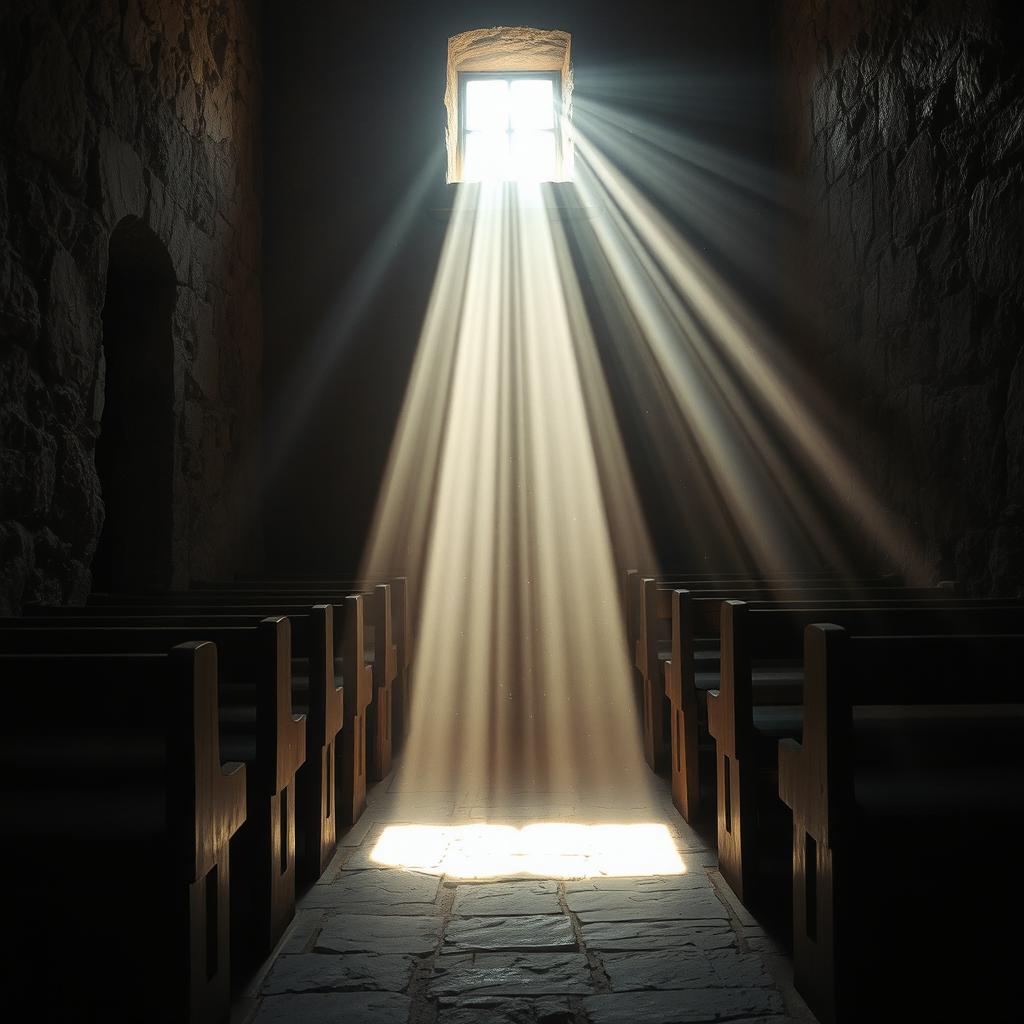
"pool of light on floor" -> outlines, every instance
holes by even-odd
[[[580,824],[541,822],[521,826],[483,823],[452,826],[414,825],[387,826],[371,853],[372,860],[381,866],[397,867],[461,878],[481,878],[528,875],[552,878],[622,877],[683,874],[686,870],[671,832],[662,824]]]

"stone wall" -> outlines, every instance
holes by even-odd
[[[821,370],[847,397],[861,433],[848,439],[888,505],[897,512],[939,576],[956,576],[974,593],[1024,593],[1024,228],[1024,73],[1020,6],[995,0],[888,0],[788,0],[780,6],[777,45],[784,161],[802,183],[807,216],[798,250],[796,276],[823,299],[813,347]]]
[[[262,345],[259,149],[260,80],[258,15],[246,0],[14,0],[0,7],[0,612],[31,601],[78,602],[90,589],[90,566],[104,522],[104,502],[94,456],[104,405],[103,317],[110,235],[119,224],[154,236],[173,268],[171,327],[173,382],[170,416],[174,452],[153,452],[172,467],[171,576],[176,585],[196,577],[224,576],[260,557],[257,485]]]

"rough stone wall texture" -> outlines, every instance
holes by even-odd
[[[799,251],[799,275],[823,301],[815,342],[822,369],[850,396],[862,434],[849,439],[888,503],[920,544],[937,574],[961,579],[973,593],[1018,594],[1024,586],[1024,74],[1020,5],[1014,0],[786,0],[780,7],[776,53],[781,92],[783,156],[802,184],[808,213]]]
[[[0,612],[30,601],[77,602],[85,597],[105,510],[94,457],[103,403],[102,321],[110,234],[126,218],[140,218],[167,248],[177,281],[173,311],[173,581],[222,576],[258,557],[260,539],[255,510],[262,344],[258,135],[260,99],[258,17],[244,0],[13,0],[0,6]]]

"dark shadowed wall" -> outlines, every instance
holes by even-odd
[[[228,574],[259,561],[261,543],[255,480],[258,456],[262,338],[259,179],[260,84],[257,6],[238,0],[105,0],[96,3],[14,0],[0,8],[0,611],[31,601],[82,601],[90,586],[89,570],[103,530],[105,505],[112,501],[119,565],[134,567],[134,576],[112,576],[114,582],[172,582]],[[96,446],[105,429],[109,443],[97,469]]]
[[[803,185],[806,217],[795,277],[807,282],[805,307],[822,297],[809,351],[816,353],[819,372],[848,397],[858,430],[848,440],[887,504],[897,511],[939,574],[960,579],[978,593],[1020,594],[1024,585],[1024,176],[1024,25],[1020,3],[985,0],[916,2],[789,0],[782,6],[777,36],[783,159]]]

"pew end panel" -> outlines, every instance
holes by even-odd
[[[261,837],[257,844],[256,859],[261,862],[254,881],[257,896],[256,906],[260,912],[253,935],[256,955],[268,952],[284,932],[294,915],[296,885],[296,775],[306,759],[306,717],[293,714],[291,676],[291,632],[289,620],[283,617],[266,617],[259,625],[259,649],[256,704],[256,750],[257,786],[251,789],[250,817],[258,824]]]
[[[120,998],[153,1002],[153,1019],[220,1024],[229,1012],[231,971],[230,896],[230,841],[246,821],[246,765],[221,762],[217,710],[217,652],[212,642],[182,643],[163,653],[21,653],[0,655],[0,673],[14,685],[8,692],[7,757],[17,765],[30,749],[37,769],[8,779],[4,832],[17,841],[7,852],[27,869],[40,871],[45,897],[33,897],[29,918],[16,941],[31,944],[34,928],[53,928],[46,905],[61,913],[60,940],[80,944],[73,962],[52,972],[49,955],[24,965],[28,976],[45,971],[53,1008],[70,1001],[78,1012],[121,1020],[115,991],[111,1000],[92,990],[113,957],[127,970]],[[156,937],[137,948],[125,924],[136,916],[145,905]],[[66,879],[47,866],[71,851],[77,871]],[[17,895],[6,905],[11,928],[25,901]],[[37,951],[47,949],[48,932],[40,936]]]
[[[218,679],[216,646],[209,642],[188,642],[173,648],[169,654],[174,673],[191,680],[192,700],[178,721],[183,743],[195,751],[196,770],[191,779],[192,786],[180,785],[180,791],[188,793],[194,824],[194,858],[188,890],[189,926],[189,1007],[192,1021],[218,1022],[224,1019],[230,1003],[231,970],[230,959],[230,841],[246,821],[246,766],[239,762],[220,763],[217,693]]]
[[[392,700],[393,686],[397,673],[397,652],[394,644],[391,593],[390,584],[379,584],[374,588],[370,600],[370,624],[373,629],[373,697],[367,716],[368,745],[367,756],[367,773],[370,781],[379,781],[390,773],[392,758]]]
[[[340,737],[336,787],[338,816],[342,825],[354,825],[365,809],[367,781],[367,717],[374,690],[373,667],[365,661],[365,598],[361,595],[350,595],[345,599],[343,624],[341,634],[341,651],[345,672],[343,726]]]
[[[847,638],[845,630],[830,624],[808,626],[805,633],[805,729],[802,743],[788,738],[779,743],[779,798],[791,809],[793,817],[793,863],[792,908],[795,985],[824,1024],[836,1024],[838,1000],[843,997],[843,984],[837,973],[843,951],[836,947],[834,924],[839,908],[832,820],[842,802],[852,803],[851,781],[844,780],[836,762],[844,757],[843,745],[849,743],[848,701],[843,701],[843,656]],[[832,722],[832,729],[819,729],[817,724]]]
[[[721,602],[721,670],[719,690],[708,692],[708,729],[715,742],[716,753],[717,833],[719,866],[723,876],[743,903],[756,899],[756,814],[754,793],[757,785],[755,756],[751,722],[752,710],[750,681],[751,666],[745,635],[747,608],[743,602],[729,600]]]
[[[394,623],[394,642],[397,654],[396,679],[394,685],[392,716],[392,741],[393,753],[398,753],[404,746],[411,723],[411,677],[412,643],[411,603],[407,577],[397,577],[392,582],[392,607]]]
[[[636,667],[640,677],[644,754],[649,767],[657,773],[669,766],[669,745],[666,740],[668,722],[661,655],[663,627],[668,621],[671,610],[664,591],[659,590],[656,579],[647,578],[642,581],[640,592],[640,631],[637,641]]]
[[[335,781],[339,734],[344,722],[344,689],[336,684],[334,657],[335,607],[329,604],[319,604],[310,609],[308,624],[309,691],[306,758],[296,778],[297,827],[301,840],[298,862],[298,880],[304,884],[312,883],[324,873],[337,848],[337,821]],[[339,628],[343,616],[337,616]]]
[[[692,640],[687,641],[692,635],[692,601],[687,590],[673,590],[670,595],[671,657],[665,664],[665,696],[668,702],[671,725],[669,757],[671,768],[673,803],[684,819],[692,823],[699,812],[699,712],[695,681],[695,664]]]
[[[1007,881],[1001,901],[949,877],[949,864],[970,853],[979,833],[994,823],[1009,836],[1024,818],[1024,770],[1020,752],[1024,738],[1024,704],[1019,683],[1024,637],[1019,634],[850,635],[840,626],[814,624],[805,631],[806,693],[804,739],[779,746],[779,794],[793,811],[794,980],[813,1011],[825,1022],[860,1021],[881,998],[904,1020],[913,1010],[931,1019],[966,1019],[975,1006],[983,1019],[1000,1019],[1020,1001],[1014,978],[1017,921],[1023,906],[1015,881],[1020,859],[1006,841],[987,845],[986,867]],[[928,987],[935,971],[950,979],[949,987]],[[881,933],[876,926],[896,903],[900,906]],[[893,871],[892,862],[913,866],[910,872]],[[960,941],[978,933],[985,942]]]

